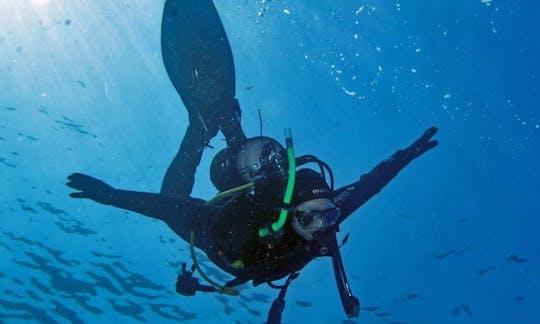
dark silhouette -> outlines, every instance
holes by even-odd
[[[211,0],[166,0],[162,26],[162,48],[164,63],[170,78],[188,110],[190,122],[177,154],[165,174],[160,193],[139,192],[116,189],[102,181],[80,173],[70,174],[67,186],[77,190],[69,195],[74,198],[84,198],[131,211],[163,221],[180,237],[191,244],[194,265],[189,272],[184,264],[176,286],[179,293],[192,296],[196,290],[226,292],[236,285],[252,280],[254,285],[289,277],[271,311],[272,322],[278,322],[285,304],[284,296],[290,282],[303,267],[316,257],[327,256],[332,258],[336,280],[346,314],[351,317],[358,316],[359,302],[352,294],[345,273],[336,236],[340,224],[357,209],[378,192],[410,162],[438,144],[432,138],[437,131],[435,127],[430,128],[410,146],[396,152],[350,185],[334,189],[332,172],[326,164],[312,155],[297,157],[293,155],[292,138],[286,137],[286,149],[276,141],[266,137],[247,138],[240,125],[241,109],[235,97],[235,80],[232,53],[218,14]],[[195,172],[205,148],[218,131],[222,131],[228,146],[218,153],[212,162],[211,177],[214,184],[221,193],[209,201],[191,196]],[[200,248],[214,264],[235,277],[224,286],[219,285],[204,276],[198,267],[192,247]],[[213,286],[200,285],[192,275],[196,268]],[[319,164],[319,172],[309,168],[295,169],[308,163]]]

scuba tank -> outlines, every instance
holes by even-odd
[[[210,177],[213,184],[220,192],[241,186],[247,183],[254,182],[260,179],[273,177],[275,179],[286,180],[288,168],[287,152],[280,143],[270,137],[261,136],[247,139],[241,146],[235,147],[227,147],[218,152],[212,161],[210,169]]]

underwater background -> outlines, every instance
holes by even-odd
[[[263,134],[282,141],[284,127],[292,127],[297,155],[313,153],[333,167],[337,188],[352,182],[400,148],[408,146],[430,126],[439,126],[439,146],[411,163],[391,183],[341,225],[340,239],[351,233],[342,253],[350,284],[362,307],[359,319],[347,319],[340,302],[329,257],[311,262],[289,288],[282,323],[540,323],[540,222],[538,208],[540,176],[540,98],[538,76],[540,70],[539,3],[531,0],[371,1],[214,0],[232,45],[237,73],[237,95],[243,111],[243,126],[249,137],[259,135],[259,109],[263,120]],[[65,176],[78,171],[100,178],[117,188],[156,192],[188,124],[187,114],[166,73],[160,54],[160,30],[163,1],[134,1],[0,0],[0,313],[0,323],[163,323],[183,321],[190,323],[263,323],[277,291],[265,286],[243,285],[240,298],[200,293],[190,298],[176,294],[174,286],[181,262],[191,262],[187,243],[176,237],[164,223],[87,200],[69,199]],[[212,156],[225,145],[221,134],[212,141],[199,168],[193,195],[208,199],[216,194],[207,172]],[[204,270],[222,283],[229,277],[217,270],[198,252]]]

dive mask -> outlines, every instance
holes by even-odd
[[[307,240],[312,240],[313,238],[312,233],[325,229],[335,224],[341,215],[340,209],[329,199],[324,198],[322,199],[317,199],[306,202],[298,206],[294,212],[294,214],[292,226],[296,232]]]

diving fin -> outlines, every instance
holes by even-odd
[[[215,120],[221,118],[222,110],[235,109],[236,104],[235,95],[235,76],[233,56],[227,36],[216,8],[211,0],[166,0],[164,8],[161,35],[161,47],[164,64],[169,77],[180,96],[190,115],[190,122],[199,119],[212,135],[210,137],[214,136],[218,126]]]

